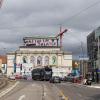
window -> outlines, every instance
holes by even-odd
[[[30,58],[30,63],[35,64],[35,58],[36,57],[32,56]]]
[[[37,58],[37,65],[42,65],[42,58],[43,57],[39,56]]]
[[[45,59],[45,66],[49,65],[49,57],[47,56],[46,55],[44,61]]]
[[[23,63],[27,63],[28,61],[27,57],[25,55],[23,58]]]
[[[57,60],[55,56],[53,56],[52,59],[52,64],[55,65],[57,64]]]

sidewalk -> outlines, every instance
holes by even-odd
[[[18,84],[20,83],[16,81],[12,81],[8,80],[8,82],[7,86],[6,86],[0,90],[0,98],[9,92],[15,87],[16,87],[17,83]]]
[[[92,83],[91,86],[86,86],[92,88],[96,88],[100,89],[100,83]]]
[[[100,83],[93,83],[90,85],[85,85],[82,83],[74,83],[72,84],[83,86],[91,88],[95,88],[100,89]]]

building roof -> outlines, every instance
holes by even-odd
[[[26,50],[28,51],[24,50],[23,51],[17,50],[18,51],[14,52],[7,53],[7,55],[11,55],[20,54],[61,54],[68,55],[72,55],[72,53],[70,52],[57,51],[56,50],[52,51],[30,51]]]
[[[21,46],[18,48],[41,48],[39,49],[44,48],[60,48],[60,46]]]
[[[39,36],[29,37],[25,37],[22,39],[57,39],[57,37],[53,36],[41,36],[43,35]]]
[[[0,59],[2,60],[2,64],[7,64],[7,56],[0,55]]]

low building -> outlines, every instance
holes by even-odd
[[[68,69],[67,72],[69,69],[69,73],[72,69],[72,53],[70,52],[66,52],[62,51],[60,47],[58,41],[59,43],[58,38],[54,37],[27,37],[23,38],[23,41],[24,45],[19,47],[19,49],[14,52],[8,53],[7,56],[7,73],[8,75],[12,73],[14,73],[25,74],[30,73],[33,68],[39,68],[47,66],[52,67],[64,67]]]
[[[7,70],[7,57],[2,55],[0,57],[0,70],[3,71],[1,72],[5,74]]]

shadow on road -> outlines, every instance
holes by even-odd
[[[96,95],[91,96],[92,100],[100,100],[100,94],[96,94]],[[89,100],[91,100],[90,98]]]

